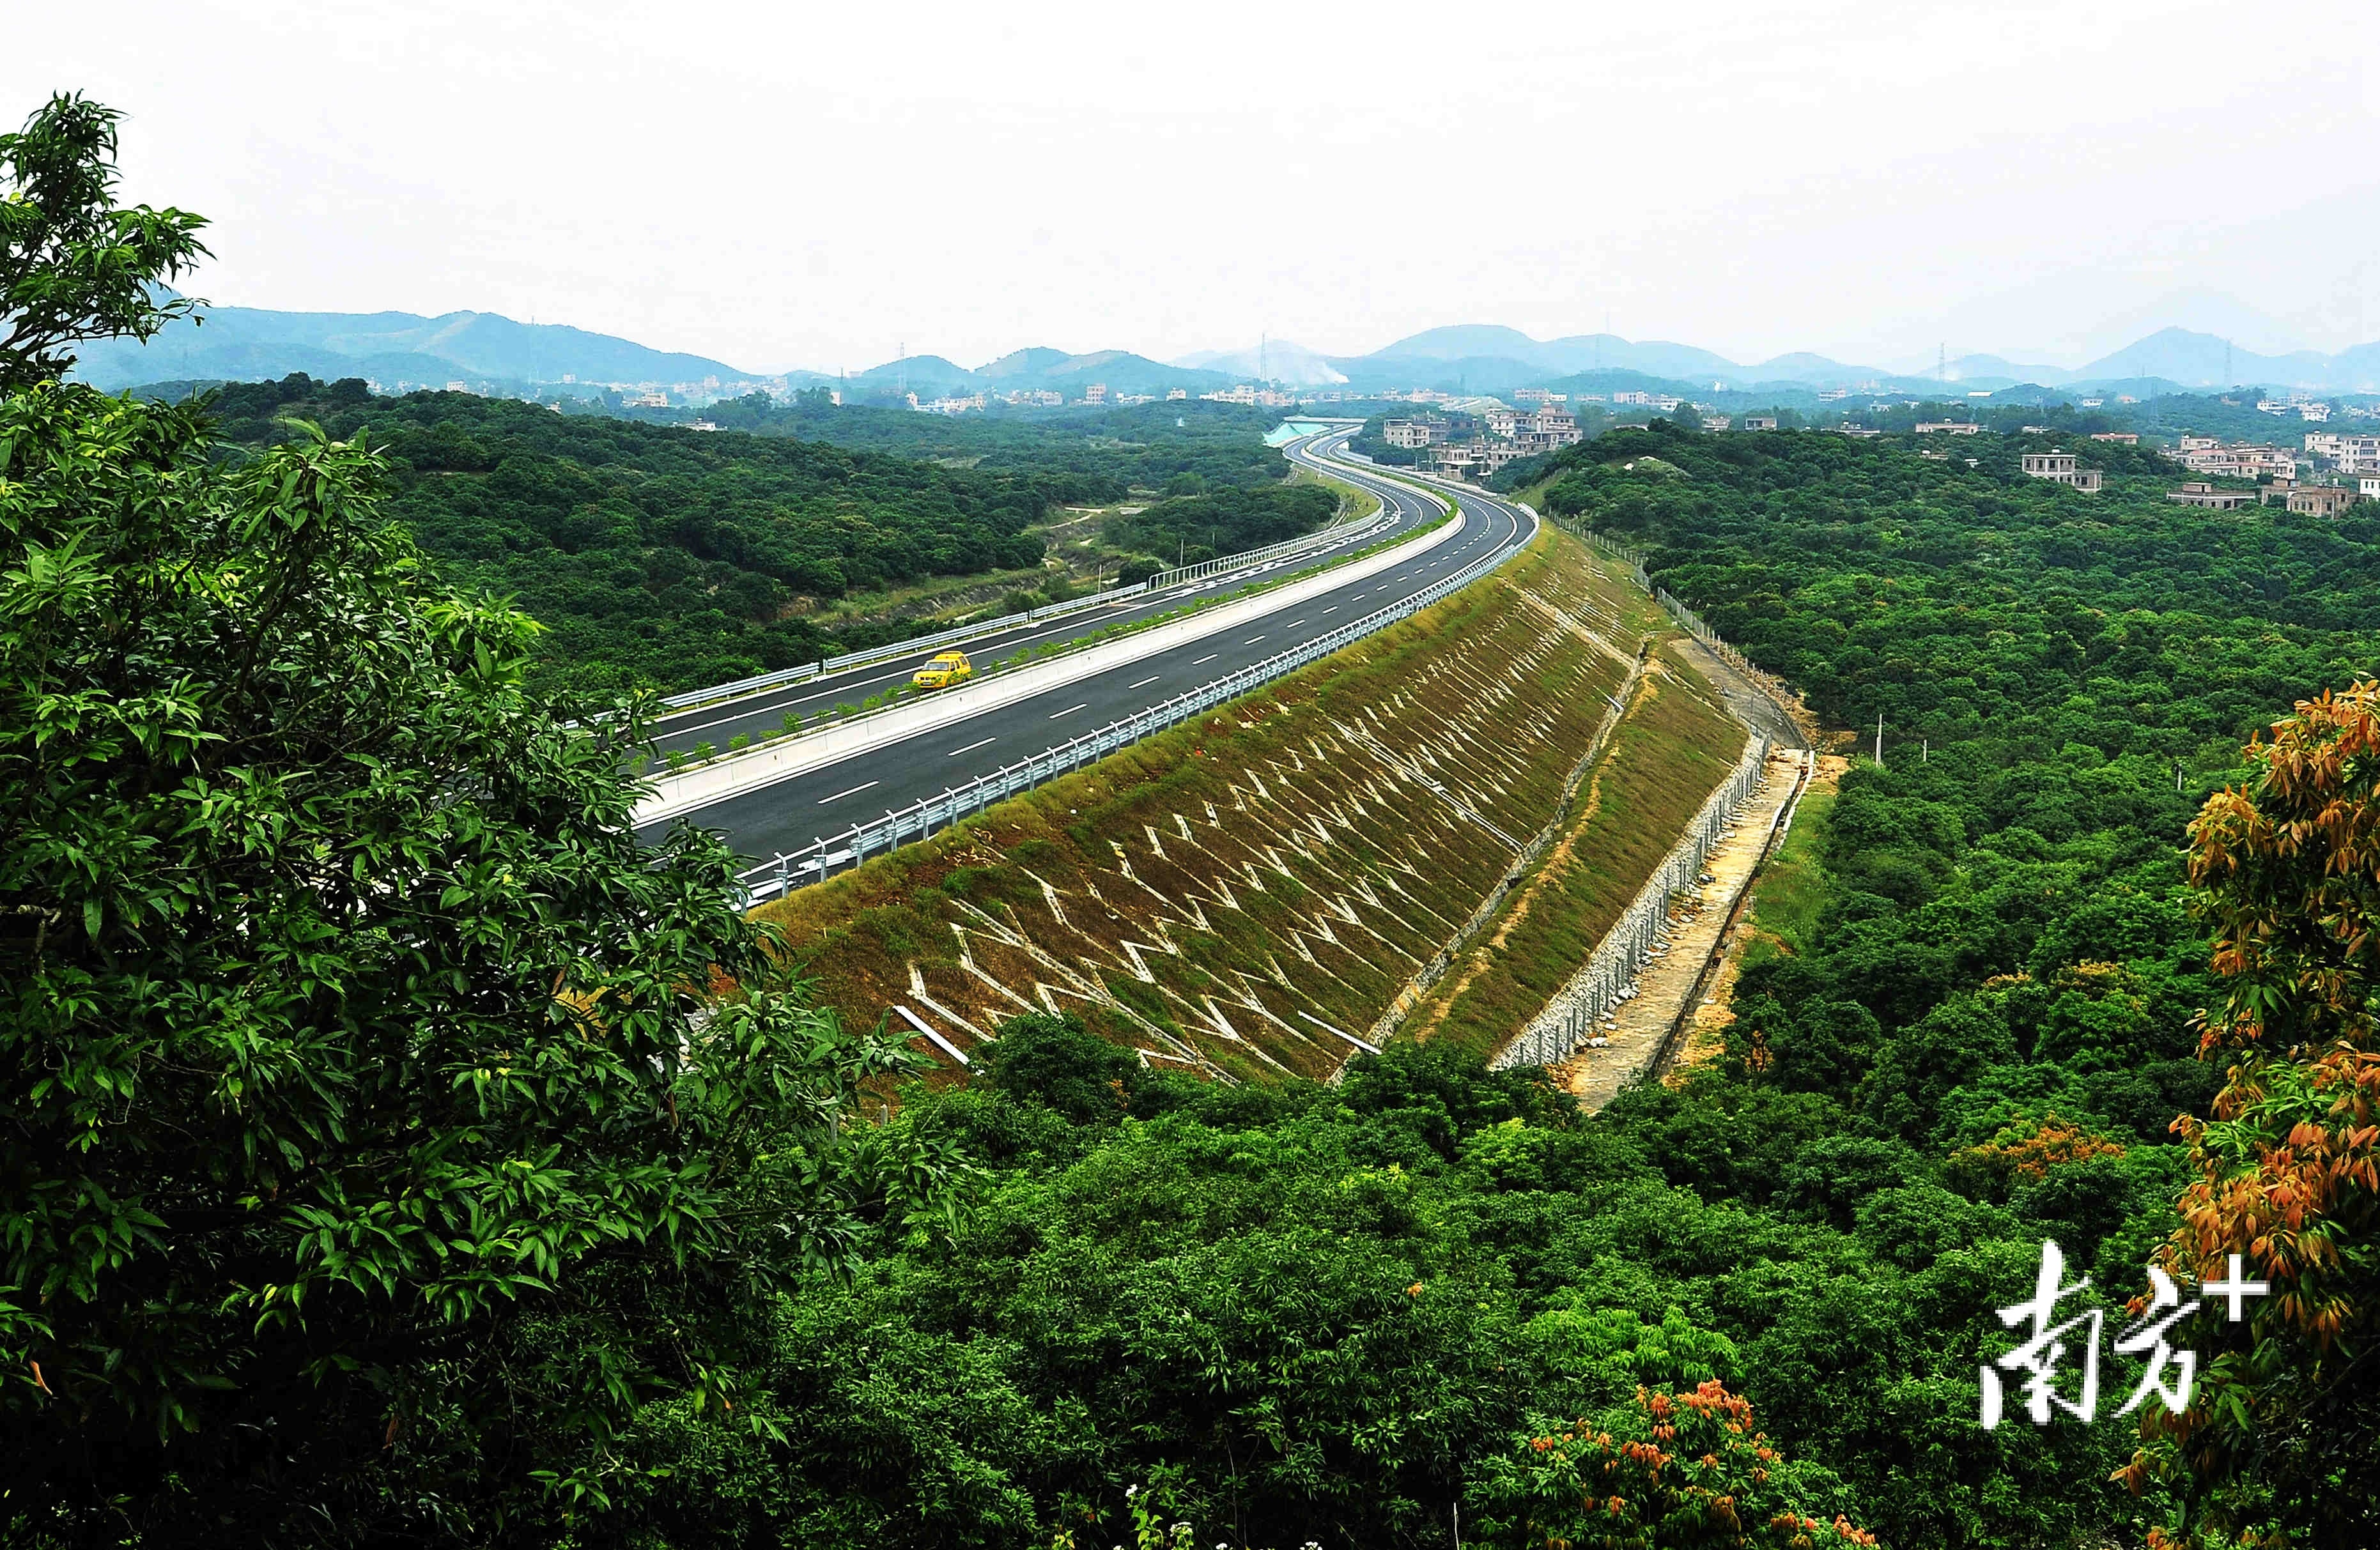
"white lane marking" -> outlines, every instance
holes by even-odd
[[[1256,644],[1268,637],[1261,634],[1258,636],[1251,637],[1242,644]]]
[[[1083,702],[1050,714],[1048,719],[1057,719],[1076,710],[1086,708],[1087,702]]]
[[[1161,675],[1153,675],[1127,685],[1128,689],[1140,687],[1157,682]]]
[[[1338,604],[1331,607],[1324,609],[1321,612],[1326,615],[1330,612],[1336,612]]]
[[[1285,628],[1292,629],[1297,628],[1305,624],[1307,621],[1304,619],[1291,622]]]
[[[951,750],[946,757],[954,757],[981,747],[998,740],[996,736],[987,737],[961,747]]]
[[[1190,666],[1203,665],[1217,659],[1214,653],[1196,660]]]
[[[862,792],[880,784],[880,781],[870,781],[860,785],[853,787],[819,800],[818,805],[824,805],[839,800],[843,797]]]

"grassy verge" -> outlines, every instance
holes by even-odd
[[[1791,955],[1803,951],[1827,895],[1819,858],[1827,843],[1828,816],[1835,798],[1840,760],[1823,760],[1797,808],[1788,833],[1756,881],[1747,916],[1751,933],[1741,961],[1745,968],[1783,953]]]

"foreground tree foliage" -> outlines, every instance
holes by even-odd
[[[2180,1478],[2204,1503],[2211,1528],[2266,1544],[2364,1544],[2380,1533],[2380,1371],[2372,1355],[2380,1332],[2380,1048],[2373,1011],[2380,928],[2380,685],[2369,681],[2303,704],[2251,749],[2257,778],[2213,796],[2192,829],[2191,873],[2215,932],[2215,966],[2227,979],[2225,999],[2204,1032],[2204,1050],[2229,1069],[2208,1120],[2185,1125],[2193,1172],[2169,1256],[2179,1274],[2214,1280],[2237,1254],[2274,1292],[2231,1336],[2188,1412],[2157,1421],[2128,1479]]]
[[[741,917],[728,854],[691,830],[640,848],[622,763],[643,738],[638,708],[556,706],[523,685],[533,625],[511,609],[444,590],[374,511],[382,464],[362,447],[314,439],[226,466],[192,415],[48,384],[0,403],[0,1519],[22,1534],[78,1535],[103,1518],[148,1544],[207,1540],[235,1526],[359,1538],[400,1528],[465,1534],[605,1493],[606,1447],[637,1404],[663,1392],[725,1406],[739,1332],[774,1287],[846,1259],[858,1235],[935,1193],[937,1163],[889,1134],[837,1141],[859,1082],[905,1058],[783,995],[748,996],[698,1017],[720,977],[766,973],[763,944]]]
[[[198,305],[188,298],[159,295],[159,282],[177,277],[207,252],[197,235],[206,223],[187,212],[115,203],[118,112],[72,93],[54,97],[18,133],[0,135],[0,394],[54,377],[71,363],[76,344],[124,335],[145,340]]]

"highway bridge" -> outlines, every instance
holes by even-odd
[[[771,759],[816,738],[832,739],[834,756],[824,763],[795,757],[790,773],[709,800],[663,802],[648,832],[680,818],[722,832],[736,852],[758,860],[809,847],[817,840],[965,784],[1089,731],[1154,707],[1405,600],[1473,563],[1514,551],[1535,535],[1538,519],[1526,509],[1474,490],[1432,485],[1432,494],[1376,471],[1344,452],[1352,429],[1337,429],[1287,444],[1286,457],[1377,494],[1392,516],[1393,527],[1366,532],[1365,548],[1433,525],[1451,503],[1456,525],[1437,542],[1419,538],[1351,566],[1343,581],[1334,573],[1155,626],[1134,646],[1111,646],[1026,668],[1033,692],[1002,694],[997,676],[949,694],[946,717],[929,708],[879,717],[882,733],[870,735],[868,721],[779,743]],[[932,652],[922,649],[861,667],[685,710],[662,722],[656,742],[662,750],[687,748],[775,731],[789,710],[808,718],[902,684]],[[1015,627],[962,644],[979,661],[1167,613],[1269,577],[1229,570],[1182,587],[1128,598],[1113,607]],[[1299,557],[1291,569],[1305,570],[1329,554],[1326,549]],[[748,753],[738,757],[756,769],[768,760]],[[663,781],[686,787],[695,775]]]

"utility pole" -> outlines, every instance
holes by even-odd
[[[1930,764],[1930,738],[1921,740],[1921,764]]]
[[[1884,717],[1879,712],[1875,738],[1875,761],[1881,767],[1884,761],[1883,749]]]

